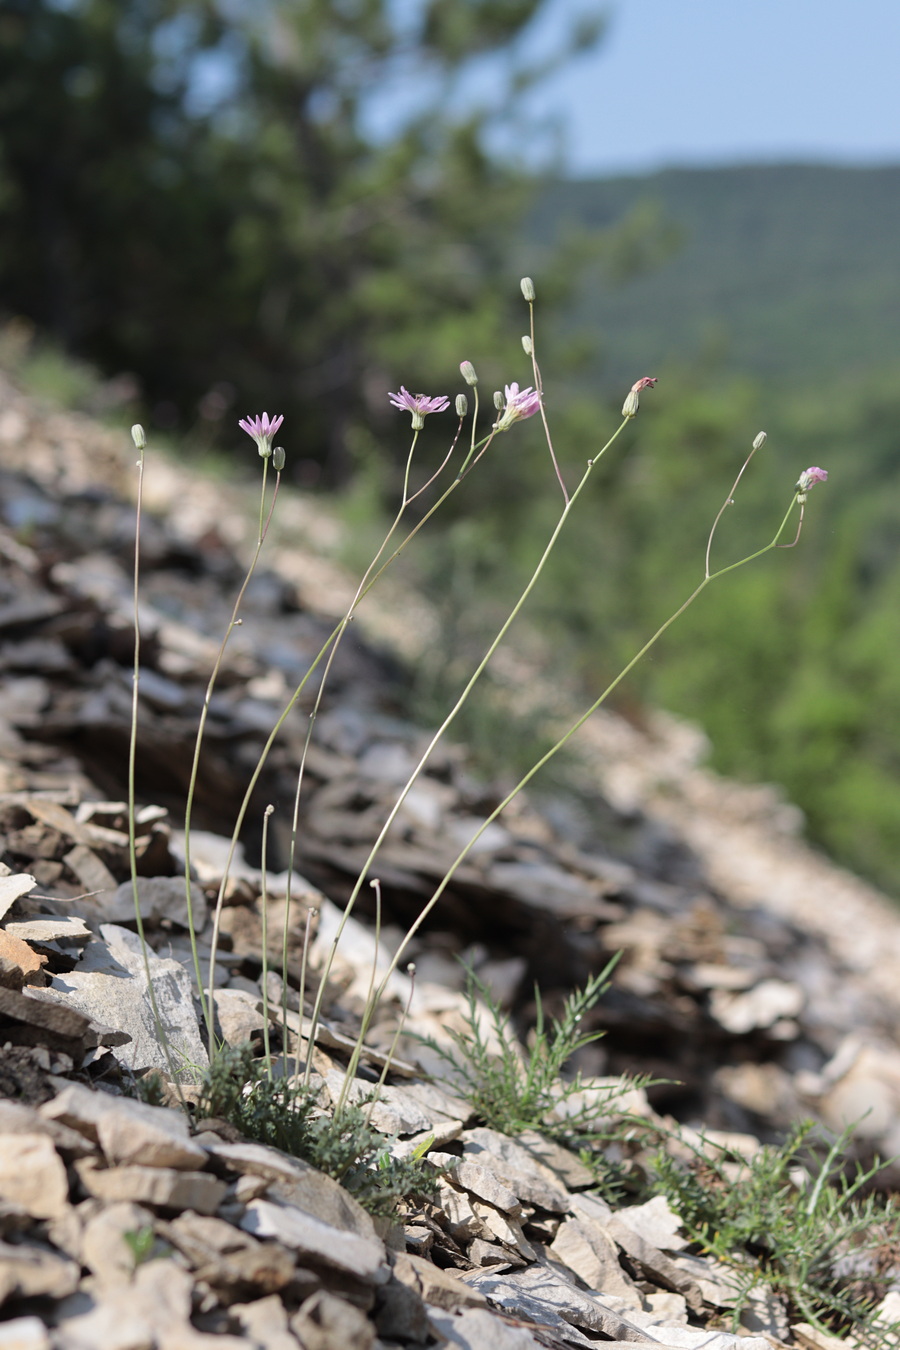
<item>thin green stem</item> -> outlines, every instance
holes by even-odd
[[[540,412],[546,439],[552,462],[565,504],[569,503],[569,494],[556,456],[545,408],[542,379],[536,356],[534,312],[534,301],[528,301],[529,311],[531,354],[533,370],[534,386],[540,397]]]
[[[159,1042],[164,1054],[170,1079],[175,1086],[181,1105],[186,1106],[174,1063],[168,1036],[160,1015],[155,994],[141,909],[138,882],[136,838],[136,760],[139,698],[141,642],[140,613],[139,607],[142,505],[144,470],[144,448],[139,446],[138,475],[135,522],[135,547],[133,593],[133,616],[134,636],[132,704],[127,775],[129,858],[136,926],[140,942],[151,1010]]]
[[[261,982],[262,988],[264,1057],[267,1077],[270,1083],[273,1077],[269,1027],[268,976],[268,901],[267,878],[267,854],[269,821],[274,811],[274,805],[267,805],[263,818],[261,853],[261,903],[262,907],[261,924]]]
[[[193,963],[202,1015],[208,1030],[211,1058],[213,1053],[214,1039],[211,991],[209,1006],[206,1001],[198,951],[196,927],[193,912],[190,858],[190,835],[193,806],[197,783],[202,745],[212,697],[229,639],[239,622],[238,615],[244,596],[254,573],[275,507],[281,475],[277,474],[270,509],[266,518],[264,513],[268,460],[264,457],[258,537],[254,554],[234,604],[230,620],[219,648],[205,694],[197,731],[185,807],[184,842],[184,873],[187,913]],[[210,991],[213,987],[212,961],[210,971]]]

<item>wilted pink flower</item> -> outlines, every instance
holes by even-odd
[[[265,411],[260,417],[241,419],[238,426],[255,440],[261,457],[267,458],[272,452],[272,441],[283,421],[283,415],[278,415],[270,421],[268,415]]]
[[[635,416],[639,408],[639,395],[644,389],[654,387],[658,381],[658,377],[643,377],[634,383],[625,399],[622,411],[623,417],[630,418]]]
[[[424,424],[424,417],[430,413],[445,411],[449,406],[449,399],[445,396],[430,397],[423,394],[410,394],[405,387],[401,386],[399,393],[389,393],[389,400],[394,407],[411,413],[413,429],[420,430]]]
[[[801,493],[806,493],[815,484],[827,481],[828,475],[827,471],[815,466],[812,466],[801,473],[800,477],[796,486],[796,490]]]
[[[520,390],[517,382],[504,387],[505,401],[501,415],[495,425],[495,431],[505,431],[517,421],[526,419],[534,415],[540,410],[541,400],[539,392],[530,387]]]

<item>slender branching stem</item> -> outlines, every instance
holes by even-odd
[[[568,730],[533,766],[487,817],[453,862],[433,894],[412,924],[395,952],[370,1005],[366,1008],[360,1033],[351,1063],[355,1069],[372,1016],[409,943],[432,911],[480,837],[552,758],[567,745],[584,724],[606,701],[620,684],[654,646],[670,627],[694,602],[712,581],[749,563],[780,546],[780,540],[800,495],[796,493],[772,541],[753,553],[704,577],[683,603],[661,626]],[[580,484],[572,499],[577,498]]]
[[[269,822],[275,808],[271,804],[266,807],[263,818],[261,853],[261,969],[264,1057],[268,1081],[272,1081],[272,1063],[270,1043],[268,985],[268,896],[267,873],[268,833]]]
[[[528,583],[448,714],[432,737],[395,802],[374,842],[348,900],[334,936],[326,962],[313,1013],[313,1025],[317,1022],[325,992],[326,983],[342,933],[369,872],[388,832],[413,786],[418,779],[437,745],[457,716],[511,626],[518,616],[539,579],[572,509],[586,485],[595,464],[614,442],[628,423],[626,417],[599,452],[590,460],[579,484],[566,504]],[[362,1045],[358,1045],[355,1057],[351,1062],[354,1071]],[[307,1082],[311,1070],[307,1064]]]

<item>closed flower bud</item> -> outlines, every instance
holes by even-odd
[[[146,439],[143,427],[139,424],[135,424],[131,429],[131,434],[134,444],[137,449],[143,449],[146,445]]]
[[[622,416],[626,418],[633,418],[638,413],[640,393],[646,388],[653,388],[658,381],[658,377],[643,377],[635,382],[625,399],[622,410]]]
[[[530,277],[523,277],[520,283],[522,294],[526,301],[531,302],[535,301],[535,289],[533,281]]]
[[[523,335],[521,340],[523,349],[527,356],[533,356],[533,345],[531,337],[528,335]]]
[[[460,363],[460,370],[465,382],[470,386],[477,385],[478,379],[474,366],[470,361],[467,360]]]
[[[272,456],[272,463],[273,469],[277,472],[281,472],[285,465],[286,454],[283,447],[275,447]]]
[[[459,418],[463,418],[467,415],[468,407],[468,401],[466,395],[461,393],[456,396],[455,404],[456,412]]]
[[[766,442],[768,434],[761,430],[754,439],[752,446],[753,450],[756,451],[760,449]]]
[[[499,411],[503,408],[504,402],[503,393],[499,390],[494,391],[493,400],[495,409]]]

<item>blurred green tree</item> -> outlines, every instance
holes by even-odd
[[[373,0],[10,0],[0,18],[0,308],[26,316],[70,350],[110,371],[136,371],[158,423],[215,425],[238,396],[241,411],[269,407],[288,414],[309,461],[324,464],[331,483],[346,481],[362,436],[362,413],[384,415],[387,386],[443,387],[461,358],[499,342],[506,318],[497,298],[516,262],[511,242],[528,179],[513,156],[498,152],[497,133],[513,124],[522,92],[547,69],[522,55],[522,41],[546,0],[424,0],[411,8]],[[384,89],[392,88],[398,128],[389,138],[374,135],[370,126]],[[601,23],[574,22],[556,59],[598,41]],[[467,85],[493,55],[489,85],[479,101]]]

